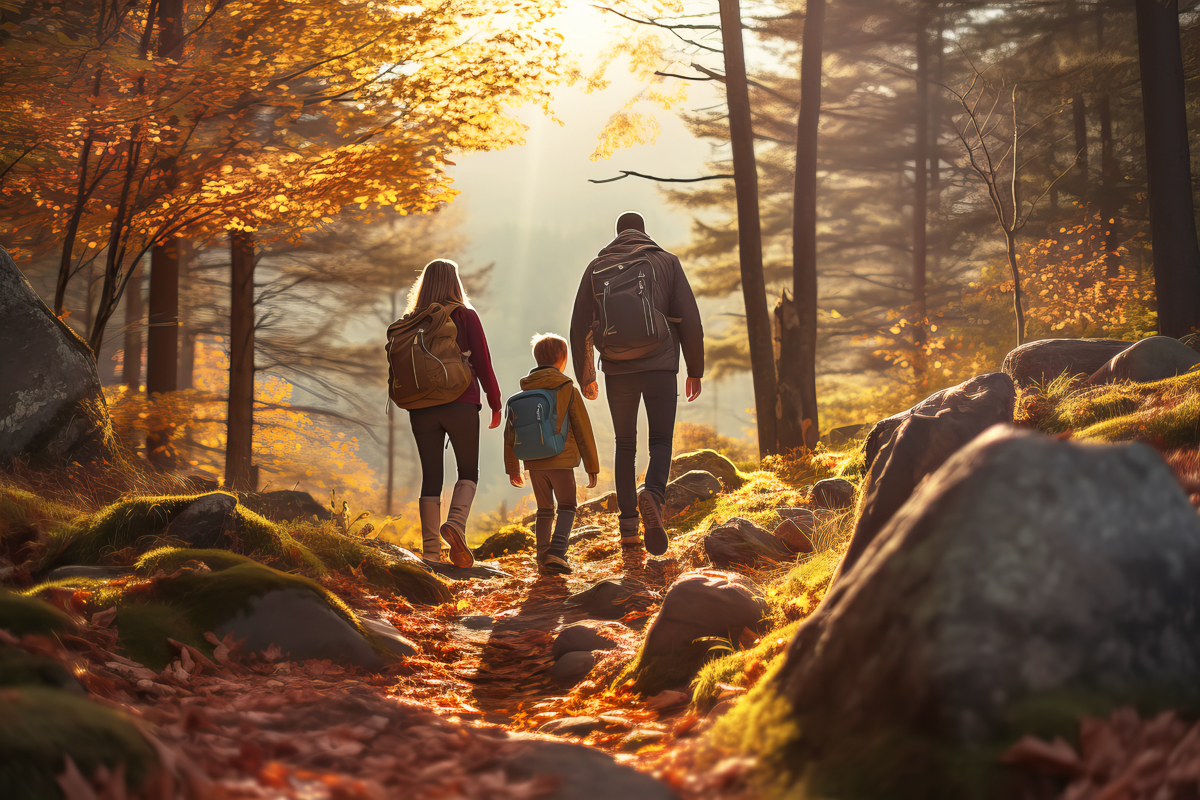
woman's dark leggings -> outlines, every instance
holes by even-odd
[[[615,437],[614,475],[620,519],[638,518],[636,479],[637,416],[640,404],[645,403],[648,426],[649,461],[645,474],[645,488],[663,501],[671,464],[673,434],[678,396],[677,375],[674,371],[649,371],[627,374],[605,374],[607,398],[612,418]]]
[[[458,480],[478,482],[479,440],[480,432],[479,409],[474,403],[452,402],[420,409],[409,409],[409,415],[422,471],[421,497],[440,496],[444,480],[444,451],[447,435],[454,450],[457,466]]]

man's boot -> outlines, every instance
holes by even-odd
[[[638,494],[638,507],[645,534],[645,542],[646,550],[651,554],[656,556],[665,554],[670,546],[661,513],[661,502],[653,492],[644,488]]]
[[[618,518],[621,547],[627,550],[632,549],[642,549],[643,545],[643,541],[639,531],[639,520],[636,516],[632,518]]]
[[[547,572],[558,574],[571,574],[572,570],[566,556],[569,544],[569,539],[576,513],[576,506],[565,506],[559,505],[557,509],[557,517],[549,549],[545,559],[545,568]]]
[[[536,544],[536,556],[539,573],[543,572],[546,554],[550,547],[554,517],[554,509],[538,509],[535,519],[534,528]]]
[[[428,562],[444,563],[442,557],[442,546],[439,530],[441,523],[441,500],[439,496],[419,497],[419,514],[422,536],[422,559]]]
[[[450,547],[450,562],[456,566],[463,568],[471,567],[474,563],[474,559],[465,539],[465,528],[477,487],[476,481],[460,480],[454,484],[446,521],[440,528],[440,534]]]

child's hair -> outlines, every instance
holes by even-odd
[[[470,307],[470,303],[459,277],[457,263],[448,259],[437,259],[428,263],[410,289],[405,313],[410,314],[414,311],[434,303],[454,302]]]
[[[564,338],[558,335],[549,333],[535,335],[531,340],[533,355],[538,366],[551,366],[566,358],[568,353],[568,343]]]

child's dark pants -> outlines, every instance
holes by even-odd
[[[570,534],[573,524],[577,506],[574,469],[530,470],[531,483],[538,508],[535,521],[535,535],[537,543],[539,563],[548,555],[565,558]],[[555,501],[557,501],[557,521],[555,522]]]

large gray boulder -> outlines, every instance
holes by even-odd
[[[853,505],[856,488],[854,484],[848,480],[836,477],[823,479],[813,485],[810,503],[814,509],[839,510],[848,508]]]
[[[794,553],[769,532],[744,518],[736,517],[722,523],[713,525],[705,535],[703,542],[705,553],[712,565],[718,568],[752,569],[794,560]]]
[[[178,540],[190,549],[230,549],[232,538],[236,536],[238,525],[237,509],[238,501],[236,496],[222,491],[199,496],[173,519],[165,530],[165,535]]]
[[[5,344],[0,350],[0,462],[2,468],[21,458],[38,467],[53,467],[74,461],[86,466],[113,461],[116,445],[93,353],[86,343],[56,316],[38,296],[8,254],[0,248],[0,340]]]
[[[1024,388],[1034,384],[1046,384],[1063,374],[1074,377],[1079,377],[1091,375],[1113,357],[1130,346],[1130,342],[1111,339],[1045,339],[1021,345],[1007,354],[1002,365],[1002,371],[1011,377],[1017,386]]]
[[[1134,344],[1114,356],[1087,378],[1083,385],[1094,386],[1122,381],[1151,382],[1173,377],[1187,372],[1200,363],[1200,354],[1179,340],[1164,336],[1152,336]]]
[[[691,471],[698,470],[708,473],[718,478],[725,492],[739,489],[745,483],[732,461],[722,454],[710,449],[703,449],[675,455],[672,459],[668,480],[673,481]]]
[[[1080,712],[1097,713],[1125,704],[1195,707],[1200,694],[1200,520],[1162,459],[1145,444],[1078,444],[998,425],[961,450],[922,485],[868,548],[857,568],[835,584],[819,610],[799,628],[773,684],[793,713],[798,738],[788,746],[795,774],[811,774],[813,790],[852,778],[853,761],[876,768],[856,774],[858,797],[1018,797],[986,752],[999,752],[1037,721],[1076,731]],[[855,758],[838,762],[837,753],[853,753]]]
[[[964,409],[977,408],[983,412],[983,405],[994,406],[1001,415],[1006,405],[1008,409],[1007,421],[1012,421],[1012,407],[1015,402],[1015,387],[1012,379],[1006,373],[990,373],[972,378],[955,386],[936,392],[911,408],[875,423],[867,437],[864,447],[866,468],[870,470],[880,450],[903,421],[914,415],[934,416],[944,409]]]
[[[1003,373],[993,373],[971,379],[957,386],[934,395],[913,409],[891,432],[872,461],[864,484],[860,515],[840,569],[842,573],[852,568],[877,534],[926,476],[932,474],[957,451],[993,424],[1012,423],[1015,392],[1011,379]]]
[[[367,641],[353,625],[334,611],[324,600],[312,592],[301,589],[287,588],[272,591],[250,599],[248,608],[237,611],[235,615],[215,627],[214,633],[221,638],[230,633],[238,640],[244,640],[243,647],[249,651],[265,651],[274,643],[291,660],[329,659],[337,663],[358,666],[375,672],[387,664],[387,659]]]

